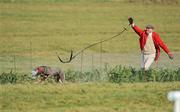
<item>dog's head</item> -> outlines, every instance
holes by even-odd
[[[38,66],[40,67],[35,67],[37,68],[33,69],[31,73],[32,73],[32,78],[34,78],[35,79],[38,75],[43,74],[44,74],[45,68],[47,66]]]
[[[38,70],[37,69],[33,69],[31,73],[32,74],[32,78],[35,79],[36,78],[38,74]]]

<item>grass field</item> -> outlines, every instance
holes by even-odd
[[[14,68],[21,72],[29,72],[34,66],[43,65],[57,66],[64,69],[71,68],[76,69],[80,64],[81,57],[80,56],[70,64],[60,64],[56,56],[55,52],[58,52],[62,57],[64,59],[69,56],[69,51],[72,50],[76,52],[90,44],[110,37],[117,34],[119,32],[128,24],[127,18],[130,16],[134,17],[136,23],[142,28],[147,24],[153,24],[160,35],[172,52],[179,54],[180,48],[180,42],[179,35],[180,23],[179,19],[180,15],[179,10],[180,12],[180,0],[153,0],[150,2],[143,0],[92,0],[88,1],[84,0],[11,0],[0,0],[0,66],[1,72],[8,71]],[[129,62],[132,58],[135,55],[139,56],[138,36],[130,29],[122,35],[110,41],[103,43],[102,52],[108,56],[108,62],[102,59],[103,63],[110,63],[110,64],[118,62],[117,64],[129,65],[129,64],[135,67],[139,66],[139,58],[135,57],[135,61]],[[90,53],[90,56],[83,58],[90,58],[90,60],[94,54],[94,65],[100,65],[100,59],[97,55],[100,51],[100,46],[98,45],[87,50],[85,53]],[[179,66],[178,63],[179,55],[175,56],[175,67]],[[122,59],[116,57],[121,57],[127,54],[130,55]],[[85,60],[84,60],[83,63],[93,63]],[[164,61],[170,63],[172,62]],[[169,66],[173,68],[174,66]]]
[[[39,65],[46,65],[58,67],[65,71],[69,69],[72,70],[77,69],[82,71],[91,70],[102,67],[106,64],[113,66],[119,65],[139,68],[140,57],[138,41],[138,37],[130,27],[120,36],[102,44],[102,50],[100,45],[94,46],[73,60],[72,63],[64,64],[60,63],[57,58],[55,51],[64,59],[68,58],[70,50],[77,52],[83,48],[95,42],[106,39],[115,35],[121,31],[128,25],[127,18],[131,16],[135,18],[135,23],[143,29],[146,24],[151,24],[155,26],[155,31],[158,32],[163,40],[168,46],[175,56],[174,60],[170,61],[165,53],[162,53],[159,64],[159,68],[164,68],[175,69],[180,67],[180,20],[180,0],[0,0],[0,73],[13,71],[18,74],[26,74],[30,75],[31,69]],[[145,83],[121,83],[117,84],[104,81],[101,82],[75,83],[68,82],[63,85],[45,82],[44,84],[36,84],[31,81],[18,84],[8,84],[0,85],[0,112],[171,112],[173,108],[173,103],[167,100],[167,93],[172,90],[180,90],[180,82],[153,83],[151,82]],[[159,69],[154,64],[152,68]]]
[[[121,0],[98,0],[94,0],[87,2],[84,0],[65,2],[65,0],[59,0],[59,2],[46,1],[42,2],[26,2],[23,0],[17,0],[17,2],[10,2],[5,3],[1,2],[1,19],[0,17],[1,25],[1,31],[0,29],[1,38],[0,45],[3,46],[0,50],[0,54],[13,53],[28,54],[30,47],[30,41],[32,41],[32,45],[33,53],[37,55],[40,54],[47,56],[48,52],[57,51],[61,53],[64,53],[72,49],[77,51],[86,46],[94,42],[107,38],[116,34],[122,30],[128,23],[127,18],[130,16],[134,17],[136,24],[143,28],[147,24],[153,24],[162,37],[162,38],[169,46],[172,51],[179,51],[180,47],[178,44],[174,44],[174,42],[178,43],[180,42],[179,35],[179,31],[180,25],[179,19],[180,13],[176,13],[180,11],[179,4],[156,4],[128,3],[124,2]],[[133,52],[139,49],[138,42],[138,37],[131,29],[120,37],[108,42],[104,43],[103,51],[112,53]],[[89,51],[98,51],[99,47],[94,47]],[[19,1],[23,1],[25,2],[18,2]]]
[[[66,83],[65,85],[51,84],[47,84],[47,83],[39,85],[40,84],[29,84],[21,85],[23,84],[11,85],[0,85],[0,111],[3,112],[62,112],[172,112],[173,106],[173,102],[168,101],[167,96],[168,91],[177,90],[180,88],[180,82],[172,82],[170,83],[129,83],[116,84],[110,83],[78,83],[74,84],[70,83]]]

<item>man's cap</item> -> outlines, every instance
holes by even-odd
[[[154,27],[153,26],[148,24],[148,26],[147,24],[145,28],[148,29],[154,29]]]

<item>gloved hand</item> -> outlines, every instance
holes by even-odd
[[[172,53],[168,53],[169,58],[171,59],[175,58],[174,57]]]
[[[130,25],[133,24],[133,19],[134,18],[130,17],[128,19]]]

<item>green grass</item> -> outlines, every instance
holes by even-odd
[[[80,57],[76,58],[72,64],[64,65],[59,63],[55,54],[56,50],[64,59],[68,56],[71,49],[75,52],[93,43],[110,37],[117,34],[119,32],[128,24],[127,18],[131,16],[135,18],[135,22],[142,28],[147,24],[153,24],[155,28],[172,52],[180,52],[180,42],[179,35],[180,23],[179,18],[180,4],[179,0],[169,0],[165,0],[162,2],[157,0],[153,0],[149,3],[144,0],[93,0],[88,1],[86,0],[1,0],[0,5],[0,71],[10,71],[13,67],[13,56],[16,55],[16,64],[18,71],[27,72],[31,71],[31,58],[32,60],[32,66],[45,65],[58,66],[64,69],[69,68],[79,68],[80,64]],[[139,51],[138,36],[130,29],[122,35],[110,41],[103,43],[103,53],[106,53],[111,59],[106,60],[103,63],[122,64],[120,63],[131,64],[131,62],[120,59],[115,54],[125,54],[136,55]],[[99,56],[96,60],[96,57],[100,50],[99,44],[87,50],[85,53],[90,53],[90,56],[86,57],[91,59],[91,54],[95,55],[94,59],[99,63]],[[137,67],[139,60],[132,65]],[[175,65],[178,66],[179,54],[177,60]],[[130,60],[131,56],[124,60]],[[83,61],[86,63],[92,63],[88,61]]]
[[[103,83],[79,83],[74,84],[70,83],[67,83],[63,85],[55,84],[29,84],[21,85],[23,84],[11,85],[0,85],[0,108],[1,112],[20,112],[18,111],[25,112],[23,111],[30,112],[50,112],[48,111],[55,112],[153,112],[168,112],[172,111],[173,107],[173,103],[167,100],[167,92],[180,88],[180,82],[172,82],[170,83],[139,83],[129,84],[125,83],[121,84]]]
[[[131,16],[135,18],[135,22],[142,28],[147,24],[153,24],[156,30],[171,50],[171,51],[175,52],[175,58],[172,62],[168,60],[165,54],[162,55],[160,61],[160,67],[173,68],[179,67],[180,62],[180,42],[179,35],[180,23],[179,19],[180,13],[180,0],[153,0],[149,1],[143,0],[62,0],[0,0],[0,73],[4,72],[8,72],[12,70],[21,73],[29,74],[32,68],[39,65],[57,66],[64,70],[69,69],[79,69],[83,71],[86,69],[90,70],[108,63],[112,66],[121,65],[132,66],[139,67],[139,53],[138,36],[130,29],[121,36],[103,44],[103,48],[102,63],[101,61],[99,52],[100,46],[98,45],[87,50],[84,54],[83,61],[80,56],[68,64],[62,64],[58,62],[55,52],[56,50],[64,59],[68,56],[71,49],[76,52],[89,45],[100,40],[105,39],[117,34],[119,32],[128,24],[127,18]],[[25,82],[22,84],[11,85],[11,84],[0,85],[0,111],[3,112],[84,112],[168,112],[172,111],[173,103],[167,100],[167,93],[172,90],[179,90],[180,86],[180,82],[158,83],[136,83],[132,84],[128,83],[117,84],[109,83],[67,83],[63,85],[44,83],[46,84],[30,84]]]
[[[65,72],[64,71],[65,76],[65,80],[68,82],[78,83],[81,82],[103,82],[122,83],[130,83],[145,82],[145,80],[147,80],[149,82],[171,82],[180,81],[180,68],[176,69],[163,69],[157,70],[150,69],[146,74],[146,79],[145,78],[142,70],[140,70],[130,67],[116,66],[113,68],[108,65],[107,64],[104,68],[100,69],[94,69],[89,71],[83,72],[81,71],[69,70]],[[12,71],[8,73],[7,72],[5,73],[0,74],[0,84],[16,84],[31,83],[35,81],[30,74],[25,74],[13,73]],[[54,77],[51,77],[46,80],[46,82],[52,83],[56,83],[54,81]],[[41,74],[40,76],[37,76],[36,80],[40,78]]]
[[[68,51],[72,49],[76,51],[94,42],[107,38],[116,34],[123,29],[122,28],[128,24],[127,19],[129,16],[133,16],[135,18],[135,22],[142,28],[147,24],[152,23],[155,27],[157,32],[159,32],[163,39],[169,46],[171,50],[175,51],[179,51],[179,45],[174,45],[174,42],[180,43],[179,36],[179,12],[179,4],[175,5],[171,5],[155,4],[144,5],[141,3],[137,4],[120,1],[113,1],[106,2],[106,0],[99,2],[95,2],[95,0],[90,2],[85,2],[84,0],[76,1],[69,1],[67,4],[64,0],[55,2],[50,1],[38,2],[33,1],[29,3],[23,0],[21,0],[25,2],[15,2],[1,3],[1,16],[0,20],[1,22],[1,31],[0,29],[1,39],[0,43],[1,45],[0,52],[1,54],[8,53],[28,53],[30,48],[30,39],[32,42],[32,47],[35,54],[38,52],[43,52],[45,53],[58,50],[60,52],[64,52]],[[103,52],[113,52],[117,53],[126,52],[132,52],[139,48],[138,44],[138,38],[136,34],[131,30],[130,30],[120,37],[115,39],[109,42],[104,43],[105,48]],[[93,49],[88,50],[94,51],[98,51],[98,46]]]

